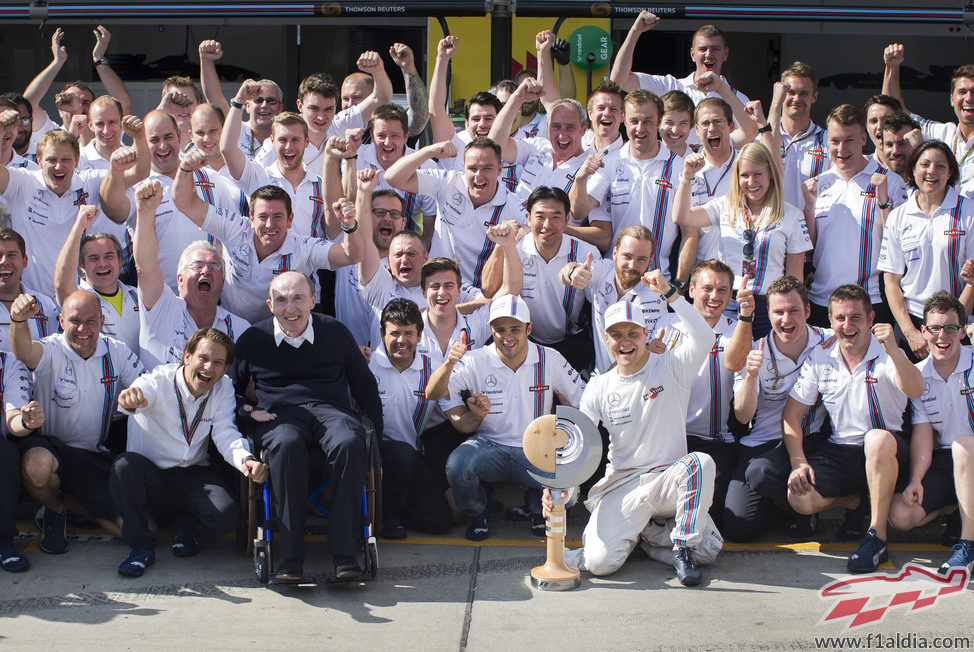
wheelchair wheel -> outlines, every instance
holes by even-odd
[[[375,579],[377,575],[378,565],[378,554],[377,545],[375,537],[370,537],[366,545],[368,558],[367,562],[369,575],[371,579]]]
[[[255,572],[258,582],[262,584],[268,584],[271,572],[270,565],[270,559],[268,547],[266,541],[254,541],[254,551],[253,555]]]

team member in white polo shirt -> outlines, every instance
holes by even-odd
[[[811,109],[818,96],[818,78],[814,69],[804,62],[796,61],[781,73],[780,83],[775,85],[769,115],[772,126],[778,126],[781,142],[781,155],[784,173],[783,178],[785,202],[803,209],[802,183],[826,170],[831,164],[826,143],[826,131],[811,120]]]
[[[42,137],[38,144],[38,158],[41,169],[36,172],[0,166],[0,197],[10,205],[12,226],[25,237],[33,264],[26,271],[26,279],[29,285],[48,295],[54,294],[52,273],[57,255],[73,225],[79,206],[86,204],[99,205],[99,187],[107,173],[101,170],[76,172],[80,145],[75,137],[61,130],[53,130]],[[129,169],[122,175],[119,184],[127,187],[139,181],[136,171]],[[114,152],[113,157],[125,157],[132,161],[137,153],[127,147]]]
[[[237,206],[234,210],[240,215],[248,213],[247,196],[233,180],[225,173],[226,163],[220,148],[220,138],[225,120],[225,115],[219,107],[210,103],[202,103],[195,108],[190,117],[190,124],[192,147],[207,154],[206,165],[195,171],[194,176],[200,197],[209,204],[226,209]]]
[[[902,114],[893,114],[883,118],[880,128],[883,156],[889,169],[900,176],[907,186],[906,190],[910,193],[909,182],[912,171],[908,168],[914,151],[924,141],[919,128],[919,124],[909,116]]]
[[[227,171],[245,193],[249,195],[262,186],[271,185],[283,188],[290,195],[296,221],[293,228],[298,236],[325,237],[324,224],[327,209],[325,205],[323,182],[320,176],[308,169],[303,162],[304,153],[308,138],[308,125],[301,116],[292,112],[283,112],[273,118],[270,141],[276,153],[276,160],[266,167],[248,158],[235,145],[236,131],[241,125],[242,114],[239,109],[231,108],[222,132],[220,147],[227,165]],[[260,91],[255,82],[248,80],[241,85],[237,98],[251,97]]]
[[[123,133],[133,138],[144,137],[142,121],[137,116],[123,115],[121,103],[115,97],[104,95],[95,99],[89,108],[88,117],[88,127],[94,134],[94,138],[81,148],[77,170],[97,169],[106,170],[110,167],[111,154],[122,146]],[[139,161],[140,171],[143,176],[148,174],[150,162],[147,157]]]
[[[547,116],[547,138],[514,138],[509,135],[515,118],[523,101],[542,96],[542,86],[537,80],[527,77],[519,86],[498,115],[491,128],[490,138],[500,145],[502,161],[518,165],[518,184],[511,202],[524,203],[533,189],[544,186],[570,191],[576,175],[588,156],[582,141],[588,119],[585,108],[574,99],[560,99],[551,104]]]
[[[618,232],[612,252],[612,260],[597,259],[589,265],[582,263],[567,263],[558,276],[562,282],[582,292],[592,305],[592,334],[595,345],[595,370],[604,374],[614,362],[603,336],[605,329],[605,312],[611,304],[624,300],[638,305],[649,332],[655,332],[655,324],[667,312],[663,298],[639,280],[650,270],[654,254],[655,244],[651,231],[642,225],[629,225]]]
[[[29,103],[20,100],[21,96],[15,93],[5,93],[0,96],[0,114],[7,109],[17,111],[17,116],[9,115],[1,125],[3,129],[0,145],[0,164],[10,167],[18,167],[34,170],[39,169],[35,161],[18,153],[19,149],[25,148],[30,129]]]
[[[974,394],[971,390],[974,367],[974,349],[961,345],[967,312],[961,303],[945,291],[934,293],[925,303],[923,313],[923,336],[927,339],[931,356],[917,366],[923,375],[924,389],[922,396],[911,400],[913,410],[909,483],[892,496],[889,520],[894,529],[905,530],[926,525],[958,504],[961,529],[951,557],[940,567],[940,572],[946,575],[950,568],[965,567],[970,571],[974,562],[974,524],[971,520],[974,499],[970,460],[974,450],[974,428],[970,416],[974,407]]]
[[[191,335],[201,328],[215,328],[224,332],[233,340],[238,337],[251,325],[245,320],[218,306],[224,285],[224,266],[219,253],[214,246],[204,241],[193,242],[182,252],[177,267],[178,296],[165,283],[158,253],[159,249],[155,221],[159,205],[164,195],[164,188],[157,181],[148,181],[135,190],[135,199],[137,216],[134,237],[134,258],[138,274],[141,358],[150,367],[180,360],[184,345]]]
[[[102,333],[123,342],[136,354],[140,353],[139,340],[139,315],[137,289],[119,282],[119,276],[124,255],[121,245],[113,235],[100,232],[84,234],[90,228],[98,212],[95,206],[86,206],[79,207],[77,219],[59,254],[54,274],[56,297],[59,303],[63,303],[71,294],[80,288],[94,292],[99,298],[104,319]],[[80,270],[81,281],[76,282]]]
[[[513,482],[533,490],[527,495],[532,534],[543,535],[545,526],[540,503],[540,485],[527,471],[534,468],[524,455],[521,442],[524,430],[533,419],[550,413],[556,392],[562,404],[577,405],[584,387],[583,381],[558,352],[529,341],[531,318],[527,304],[515,294],[496,298],[491,305],[491,328],[494,342],[486,347],[468,352],[463,341],[454,344],[446,361],[434,372],[427,387],[427,397],[433,401],[448,397],[465,399],[465,404],[448,410],[447,414],[457,431],[474,434],[457,447],[448,459],[446,470],[456,505],[471,515],[466,535],[469,540],[479,541],[489,537],[489,517],[488,498],[483,486],[484,482]]]
[[[662,101],[654,94],[644,91],[635,91],[627,95],[624,104],[624,120],[629,140],[621,149],[604,157],[590,157],[578,171],[572,191],[573,201],[572,208],[574,220],[588,218],[590,226],[574,230],[580,234],[598,230],[599,235],[586,235],[587,239],[606,252],[618,231],[630,225],[641,224],[649,228],[655,240],[656,248],[652,265],[659,268],[668,278],[678,275],[670,262],[678,237],[678,228],[672,224],[671,215],[673,188],[683,160],[662,146],[658,139],[659,118],[663,109]],[[689,235],[681,230],[680,259]]]
[[[193,192],[192,174],[206,159],[204,152],[192,151],[184,157],[173,187],[173,199],[178,209],[195,223],[222,243],[224,247],[224,258],[230,269],[223,298],[227,308],[251,322],[261,321],[270,315],[266,302],[266,288],[275,275],[285,271],[293,270],[309,276],[319,269],[333,269],[357,263],[363,256],[363,239],[349,201],[346,212],[338,211],[345,238],[341,244],[318,238],[301,236],[291,230],[294,217],[289,195],[286,190],[275,185],[262,186],[251,194],[249,219],[208,205]]]
[[[57,318],[59,310],[53,299],[41,294],[26,286],[21,280],[28,261],[24,239],[15,230],[0,227],[0,326],[5,328],[0,328],[0,352],[12,352],[9,336],[9,311],[14,300],[21,294],[30,294],[36,298],[38,311],[28,322],[32,337],[39,340],[58,331]]]
[[[735,374],[733,406],[735,417],[740,424],[751,424],[750,431],[739,440],[738,457],[728,488],[722,522],[722,532],[727,539],[740,542],[750,541],[761,536],[769,524],[773,503],[789,515],[788,534],[797,538],[809,537],[813,532],[808,516],[795,514],[788,504],[786,495],[787,481],[791,468],[786,450],[781,442],[781,414],[789,392],[796,381],[802,364],[818,348],[831,343],[832,330],[808,326],[806,322],[809,312],[808,296],[806,286],[795,277],[785,276],[777,279],[767,287],[767,296],[772,332],[756,342],[747,354],[745,367]],[[817,402],[805,415],[801,422],[803,434],[806,438],[820,430],[825,419],[825,409]]]
[[[13,541],[18,535],[15,512],[21,491],[21,477],[20,456],[15,442],[17,438],[27,435],[43,424],[44,418],[43,410],[37,401],[31,401],[32,376],[26,367],[9,352],[0,352],[0,374],[4,388],[3,407],[5,414],[3,432],[10,436],[0,436],[0,566],[6,572],[19,572],[27,569],[30,565],[28,558],[14,547]]]
[[[612,152],[622,147],[626,142],[620,130],[623,122],[623,103],[627,92],[614,82],[606,80],[593,90],[590,96],[586,107],[590,120],[590,126],[583,136],[583,145],[590,155]]]
[[[176,209],[171,199],[171,190],[180,162],[180,133],[174,118],[164,111],[155,110],[148,113],[145,118],[145,127],[152,163],[149,181],[160,184],[163,192],[155,219],[160,249],[157,253],[166,283],[174,290],[177,286],[177,263],[182,252],[190,243],[207,239],[206,234],[187,217]],[[135,221],[136,205],[133,192],[126,192],[126,186],[120,182],[122,170],[128,175],[127,166],[134,165],[129,157],[118,159],[120,151],[113,154],[112,169],[102,186],[100,195],[103,209],[111,219],[131,224]],[[226,210],[237,211],[240,207],[239,194],[227,193],[213,194],[211,183],[201,175],[196,178],[198,194]],[[181,345],[176,354],[181,351]]]
[[[883,91],[903,102],[903,112],[909,114],[920,123],[924,139],[939,139],[949,146],[959,164],[962,184],[974,182],[974,65],[970,64],[963,65],[955,69],[951,77],[949,102],[957,118],[957,122],[943,123],[925,119],[910,113],[905,106],[900,85],[900,67],[904,60],[904,47],[899,44],[890,44],[883,53],[886,66],[884,78]]]
[[[484,269],[495,245],[487,236],[487,230],[492,226],[510,220],[526,223],[525,213],[500,179],[502,165],[500,147],[490,139],[478,137],[466,145],[462,153],[464,171],[422,169],[422,164],[434,157],[445,159],[457,156],[457,151],[450,142],[436,143],[400,159],[385,172],[385,181],[394,187],[407,192],[428,194],[436,200],[437,224],[430,251],[432,256],[443,256],[457,260],[466,283],[478,288],[482,285]]]
[[[271,136],[274,118],[283,111],[282,92],[277,83],[267,79],[245,80],[244,84],[250,86],[256,84],[256,92],[240,98],[239,93],[226,104],[221,92],[218,98],[212,98],[207,92],[207,99],[221,107],[232,122],[234,111],[239,112],[246,111],[249,117],[248,121],[242,124],[239,131],[236,131],[232,142],[247,159],[253,159],[266,141]]]
[[[108,490],[108,481],[112,458],[105,446],[116,410],[118,392],[130,385],[144,370],[139,358],[122,343],[101,334],[102,318],[99,300],[90,292],[79,290],[65,300],[60,320],[63,332],[35,342],[24,323],[37,312],[38,304],[33,296],[22,294],[15,300],[11,309],[10,334],[14,355],[34,373],[34,394],[44,411],[46,419],[39,433],[18,440],[26,489],[44,507],[42,551],[59,555],[67,550],[65,531],[67,509],[61,498],[61,491],[74,496],[84,509],[109,533],[119,537],[119,516]]]
[[[653,292],[664,296],[675,312],[687,337],[661,355],[651,354],[645,344],[649,332],[637,306],[625,300],[613,304],[606,310],[604,338],[617,365],[606,373],[595,376],[583,394],[580,410],[608,430],[611,444],[606,474],[591,490],[585,505],[593,512],[583,533],[583,549],[570,557],[573,564],[596,575],[608,575],[620,568],[640,540],[640,534],[652,519],[676,518],[671,536],[674,546],[673,563],[681,584],[698,585],[702,577],[695,565],[693,549],[702,543],[707,529],[712,527],[707,514],[714,488],[714,462],[704,453],[687,453],[687,438],[683,427],[692,380],[711,347],[712,335],[706,322],[667,281],[659,270],[653,270],[641,278]],[[699,551],[698,561],[712,560],[717,551]]]
[[[943,289],[958,299],[968,287],[962,277],[964,262],[974,258],[974,201],[959,195],[955,188],[959,178],[958,166],[948,146],[940,140],[930,140],[919,146],[910,162],[909,186],[915,190],[910,199],[892,212],[883,230],[883,242],[878,267],[885,275],[885,297],[896,320],[898,344],[906,350],[912,361],[917,362],[929,354],[927,340],[920,331],[924,302],[933,293]],[[968,290],[962,302],[974,298],[974,292]]]
[[[721,77],[721,70],[729,55],[729,48],[722,32],[715,25],[704,25],[693,34],[690,56],[695,65],[695,71],[685,78],[678,79],[671,75],[654,75],[632,72],[632,63],[636,45],[640,36],[660,22],[660,18],[648,11],[643,10],[634,22],[617,54],[611,70],[610,78],[627,90],[645,89],[660,95],[671,90],[678,90],[688,94],[695,103],[714,93],[714,89],[700,85],[700,78],[709,73]],[[742,105],[748,104],[748,98],[737,91],[732,91]]]
[[[113,464],[109,488],[123,518],[122,537],[132,550],[117,570],[122,575],[138,577],[155,561],[155,532],[149,528],[149,513],[166,511],[177,513],[177,533],[172,545],[175,557],[189,557],[198,554],[197,538],[231,531],[236,526],[238,512],[232,493],[209,460],[208,447],[211,440],[226,462],[259,484],[267,478],[267,468],[251,454],[249,442],[237,429],[234,420],[236,405],[233,386],[225,374],[233,359],[233,342],[222,332],[215,329],[200,329],[188,340],[180,363],[163,364],[141,377],[118,395],[119,408],[129,416],[128,448]]]
[[[812,257],[815,270],[809,294],[812,308],[810,323],[820,326],[828,325],[827,299],[838,286],[852,283],[864,288],[870,295],[877,322],[892,323],[892,315],[880,296],[878,262],[885,219],[901,195],[902,179],[861,154],[867,138],[863,113],[853,105],[845,104],[834,108],[827,119],[827,138],[832,167],[804,184],[806,222],[814,247]]]
[[[444,491],[437,478],[443,472],[434,468],[422,441],[431,427],[443,418],[433,419],[435,413],[460,405],[461,401],[447,399],[437,402],[427,399],[425,389],[435,366],[431,357],[417,351],[424,332],[423,318],[417,305],[408,299],[394,299],[385,306],[381,314],[382,344],[371,352],[369,369],[376,378],[383,412],[383,430],[380,441],[383,464],[383,496],[381,537],[399,539],[406,537],[406,526],[424,533],[442,534],[453,525],[453,516]]]
[[[750,346],[750,337],[742,337],[738,332],[749,332],[754,310],[754,296],[748,291],[739,291],[740,321],[723,314],[731,297],[733,273],[728,266],[716,259],[699,263],[690,275],[689,292],[695,310],[701,314],[714,333],[710,355],[702,362],[692,383],[685,419],[688,450],[705,453],[713,459],[716,469],[716,481],[710,513],[719,527],[724,505],[724,499],[736,461],[735,439],[729,424],[734,371],[725,364],[726,357],[734,358],[734,344],[747,350]],[[665,331],[665,342],[670,349],[690,334],[685,330],[686,322],[671,313],[656,321],[656,332]]]
[[[569,219],[570,203],[568,195],[560,189],[541,186],[535,188],[528,197],[526,205],[530,232],[517,242],[516,247],[521,264],[523,280],[520,296],[527,303],[532,315],[532,340],[557,350],[578,371],[589,368],[593,361],[592,342],[579,324],[585,297],[572,286],[564,286],[559,276],[565,264],[583,263],[589,267],[600,253],[596,247],[566,234],[565,229]],[[493,296],[499,292],[493,283],[484,283],[485,295]]]
[[[839,287],[831,294],[828,304],[830,319],[838,341],[832,348],[815,350],[802,366],[799,378],[792,389],[782,415],[783,440],[788,450],[792,467],[788,482],[788,499],[794,509],[801,514],[815,514],[835,506],[853,509],[868,496],[871,518],[868,532],[847,564],[851,572],[871,572],[888,559],[886,540],[887,517],[898,470],[906,463],[907,445],[900,434],[907,398],[919,398],[924,390],[923,376],[896,345],[892,325],[874,324],[869,295],[862,287],[849,284]],[[832,436],[817,452],[807,456],[803,449],[802,416],[821,396],[834,429]]]

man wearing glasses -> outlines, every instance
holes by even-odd
[[[273,120],[283,109],[281,89],[274,81],[266,79],[262,79],[252,83],[257,85],[256,92],[245,98],[242,104],[237,97],[229,102],[228,121],[231,116],[231,111],[245,109],[249,117],[248,121],[242,125],[240,131],[235,140],[238,148],[248,159],[252,159],[260,149],[266,139],[271,135]]]
[[[960,344],[965,334],[963,326],[967,312],[959,301],[944,290],[932,295],[924,304],[922,333],[931,353],[918,367],[924,378],[924,391],[920,397],[912,399],[913,426],[908,484],[892,497],[889,519],[894,529],[907,530],[927,524],[952,510],[955,504],[960,507],[953,515],[960,523],[960,533],[945,531],[945,536],[960,534],[949,559],[940,567],[939,572],[945,574],[952,568],[962,567],[971,570],[974,565],[974,522],[970,517],[974,508],[973,480],[974,426],[970,416],[974,413],[974,349]]]

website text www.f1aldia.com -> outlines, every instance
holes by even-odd
[[[815,649],[828,650],[853,650],[857,649],[870,650],[915,650],[919,649],[970,650],[972,644],[971,637],[965,636],[932,636],[913,633],[902,633],[888,634],[872,633],[855,636],[837,636],[815,637],[814,642]]]

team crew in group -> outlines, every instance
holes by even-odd
[[[0,95],[0,326],[0,360],[5,416],[0,448],[0,562],[6,572],[24,571],[32,563],[17,546],[15,515],[21,497],[39,503],[40,550],[53,556],[68,550],[68,513],[94,521],[129,547],[117,573],[138,577],[157,561],[157,513],[177,513],[173,556],[190,559],[206,537],[233,529],[237,513],[232,476],[271,482],[277,583],[305,579],[308,451],[321,450],[332,478],[328,544],[336,581],[356,580],[364,572],[356,534],[369,465],[382,473],[380,537],[394,539],[461,528],[473,542],[490,538],[498,484],[517,485],[524,499],[503,512],[542,537],[551,496],[543,493],[521,444],[526,425],[560,405],[573,406],[600,427],[608,449],[583,503],[591,513],[570,563],[596,576],[614,573],[637,545],[673,568],[680,583],[695,586],[727,540],[752,541],[779,525],[791,538],[813,537],[823,510],[846,510],[836,537],[859,542],[847,570],[871,573],[888,558],[889,533],[947,520],[941,541],[953,548],[939,570],[974,568],[972,352],[966,330],[974,303],[974,64],[957,67],[946,90],[958,121],[940,124],[908,112],[899,83],[905,48],[894,43],[885,48],[883,84],[862,108],[843,102],[817,126],[818,75],[810,63],[793,61],[770,88],[767,112],[721,75],[731,47],[718,26],[703,25],[691,36],[691,75],[633,70],[634,51],[661,19],[643,10],[620,47],[608,77],[580,99],[555,33],[545,30],[534,39],[537,67],[470,96],[458,131],[448,109],[450,62],[464,45],[452,34],[439,41],[427,93],[409,46],[389,45],[406,89],[404,105],[393,103],[392,82],[377,52],[363,52],[346,79],[315,71],[301,80],[292,101],[271,79],[246,79],[225,97],[215,63],[230,56],[215,39],[199,43],[200,76],[165,79],[156,106],[140,114],[106,56],[111,34],[97,27],[92,62],[107,94],[99,97],[82,81],[67,82],[54,97],[59,125],[40,106],[69,55],[59,28],[51,39],[52,60],[22,92]],[[376,429],[373,451],[363,421]]]

